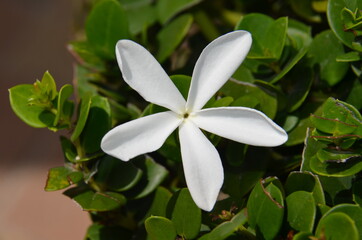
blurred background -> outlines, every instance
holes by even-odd
[[[63,165],[63,159],[57,134],[45,129],[35,129],[28,126],[15,116],[9,105],[8,89],[15,85],[24,83],[31,84],[37,79],[41,79],[43,73],[47,70],[52,74],[59,86],[72,81],[72,58],[66,49],[67,42],[74,39],[75,19],[81,25],[79,6],[81,1],[63,0],[0,0],[0,70],[1,76],[0,99],[1,122],[0,167],[0,240],[65,240],[73,240],[83,239],[86,229],[90,222],[87,213],[82,211],[73,201],[62,195],[62,191],[49,193],[43,190],[49,168]]]

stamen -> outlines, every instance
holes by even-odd
[[[184,113],[183,118],[185,119],[189,117],[189,113]]]

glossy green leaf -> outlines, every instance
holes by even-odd
[[[132,233],[128,230],[121,227],[115,226],[106,226],[99,223],[93,223],[87,230],[86,236],[86,240],[119,240],[120,236],[125,239],[131,239],[132,237]]]
[[[73,184],[77,183],[83,180],[83,176],[82,172],[77,171],[77,170],[66,167],[54,167],[56,168],[51,168],[48,173],[48,175],[45,188],[46,191],[54,191],[63,189],[68,187]]]
[[[354,82],[353,86],[346,100],[346,102],[352,105],[357,109],[361,109],[362,107],[362,84],[360,80],[358,79],[357,78]]]
[[[164,24],[174,16],[180,12],[197,4],[202,1],[200,0],[180,0],[174,1],[164,0],[161,0],[157,1],[157,8],[158,18],[161,23]]]
[[[63,119],[63,118],[67,118],[70,120],[71,115],[73,110],[71,106],[70,109],[71,111],[69,113],[69,107],[66,106],[68,98],[70,97],[73,92],[73,88],[71,85],[67,84],[60,89],[57,101],[57,113],[53,124],[54,126],[58,125],[59,121]],[[70,104],[69,101],[68,104]]]
[[[96,95],[91,98],[91,102],[89,111],[86,123],[80,136],[80,140],[83,147],[86,153],[94,153],[100,150],[100,144],[103,137],[111,128],[111,109],[107,98],[102,97]]]
[[[347,71],[349,67],[348,63],[341,62],[337,62],[336,58],[344,53],[343,45],[341,44],[335,36],[332,31],[328,30],[317,35],[314,39],[311,45],[307,56],[311,58],[312,64],[316,64],[319,66],[320,74],[321,79],[327,82],[329,86],[333,86],[342,80]],[[333,51],[330,50],[333,49]]]
[[[315,175],[309,172],[291,172],[286,181],[285,186],[286,195],[289,195],[297,191],[304,191],[312,193],[316,204],[325,204],[325,201],[323,189],[320,181],[317,175]]]
[[[145,220],[145,227],[149,236],[151,240],[172,240],[176,239],[177,234],[174,226],[172,222],[168,219],[163,217],[157,216],[152,216]]]
[[[201,224],[201,211],[194,202],[187,188],[183,188],[178,192],[173,195],[168,204],[167,208],[167,212],[169,216],[175,227],[177,234],[187,239],[191,239],[195,238],[198,234],[200,230]]]
[[[340,212],[336,212],[328,215],[322,218],[319,223],[316,230],[316,236],[320,238],[340,240],[358,240],[359,238],[358,230],[354,222],[347,214]]]
[[[54,100],[57,95],[57,93],[56,84],[54,79],[51,74],[47,71],[46,71],[43,76],[41,82],[39,86],[36,82],[35,87],[39,87],[42,88],[38,90],[40,90],[42,94],[47,95],[49,98],[49,100]]]
[[[336,58],[336,61],[339,62],[355,62],[361,60],[361,56],[359,52],[353,51],[346,53],[341,55]]]
[[[362,209],[359,205],[347,204],[340,204],[330,209],[323,217],[324,218],[331,214],[336,213],[344,213],[348,215],[353,221],[359,233],[359,239],[361,239],[362,237]]]
[[[87,188],[78,187],[74,187],[65,191],[64,194],[72,199],[79,204],[82,209],[86,211],[108,211],[116,209],[125,204],[127,200],[123,195],[118,193],[112,192],[95,192]]]
[[[90,93],[87,93],[81,100],[80,107],[78,116],[78,120],[75,128],[71,136],[71,141],[73,142],[79,137],[83,130],[86,124],[87,119],[88,117],[91,104],[91,101],[92,97]]]
[[[249,225],[256,231],[257,235],[261,235],[265,239],[275,239],[275,238],[279,232],[283,222],[284,206],[283,195],[281,191],[272,181],[272,179],[268,179],[266,183],[260,182],[256,185],[252,191],[248,200],[247,205],[249,220]]]
[[[13,110],[18,117],[27,124],[32,127],[38,128],[51,127],[53,126],[55,115],[46,109],[42,107],[35,105],[29,105],[29,99],[33,96],[33,92],[34,86],[29,84],[22,84],[13,87],[9,89],[10,104]]]
[[[286,200],[287,210],[287,220],[290,226],[297,231],[312,232],[316,215],[316,204],[314,200],[313,193],[304,191],[296,191],[287,196]]]
[[[142,174],[142,171],[134,166],[131,162],[124,162],[118,159],[113,158],[109,156],[104,157],[106,158],[101,159],[98,168],[97,174],[95,175],[95,179],[97,183],[113,191],[119,192],[128,190],[137,184],[141,178]]]
[[[240,212],[237,214],[229,221],[224,222],[220,224],[216,227],[209,233],[206,234],[202,236],[199,240],[221,240],[225,239],[235,232],[238,231],[242,230],[246,232],[244,229],[243,225],[246,221],[246,217],[244,213]]]
[[[123,39],[129,38],[129,33],[127,18],[125,13],[118,1],[112,0],[104,0],[96,4],[90,13],[86,21],[86,25],[85,27],[87,39],[89,43],[97,54],[98,55],[103,58],[110,59],[115,59],[115,46],[118,40]]]
[[[340,41],[347,46],[356,50],[362,51],[362,47],[361,43],[356,41],[356,37],[353,31],[345,31],[344,27],[344,23],[341,15],[342,11],[345,7],[353,11],[357,8],[362,10],[362,2],[357,0],[349,0],[351,1],[343,0],[329,0],[328,2],[327,15],[329,24],[334,33]]]
[[[249,14],[243,17],[236,27],[237,30],[244,30],[248,31],[252,34],[253,42],[251,49],[248,55],[248,58],[259,59],[271,59],[276,60],[280,58],[285,43],[288,21],[287,17],[284,17],[274,20],[269,16],[258,13],[252,13],[254,14]]]
[[[157,37],[159,48],[157,55],[158,61],[162,63],[172,54],[177,47],[182,41],[188,32],[190,28],[193,21],[192,15],[188,14],[184,14],[174,20],[168,24],[158,32]]]

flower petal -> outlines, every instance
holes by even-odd
[[[182,159],[186,182],[192,197],[198,207],[206,211],[211,211],[215,203],[221,187],[223,183],[223,169],[218,152],[208,139],[204,136],[200,129],[195,126],[191,121],[185,121],[180,125],[179,132],[179,136],[181,148]]]
[[[123,76],[124,80],[146,100],[169,109],[178,113],[182,113],[185,106],[185,100],[179,91],[162,68],[161,66],[151,54],[144,48],[140,45],[130,40],[120,40],[116,46],[116,52],[117,60]]]
[[[186,107],[189,111],[200,110],[215,93],[232,75],[239,66],[246,56],[251,46],[252,40],[250,33],[245,31],[234,31],[218,38],[209,44],[203,51],[198,59],[193,72],[191,85],[188,96]]]
[[[178,127],[182,120],[178,115],[170,111],[167,111],[151,115],[134,120],[118,126],[107,133],[103,138],[101,143],[101,147],[103,151],[110,155],[125,161],[142,154],[154,151],[160,148],[171,133]]]
[[[282,144],[289,138],[286,132],[263,113],[254,109],[243,107],[221,107],[219,108],[215,108],[203,109],[193,115],[192,121],[199,127],[207,131],[232,140],[243,143],[256,146],[277,146]]]

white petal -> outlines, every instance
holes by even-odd
[[[218,194],[223,183],[223,169],[218,152],[208,139],[204,136],[200,129],[195,126],[191,121],[184,121],[184,123],[180,125],[179,131],[182,159],[186,182],[192,197],[198,207],[206,211],[211,211],[216,201]]]
[[[184,98],[157,61],[147,50],[140,45],[130,40],[120,40],[116,46],[116,52],[117,60],[123,76],[124,80],[146,100],[174,111],[174,112],[181,113],[185,106],[185,102]]]
[[[178,127],[182,120],[178,115],[170,111],[166,112],[163,112],[151,115],[134,120],[118,126],[107,133],[103,138],[101,143],[101,147],[103,151],[110,155],[125,161],[142,154],[154,151],[160,148],[171,133]]]
[[[232,75],[244,59],[249,51],[251,46],[252,40],[250,33],[245,31],[234,31],[218,38],[209,44],[202,52],[196,64],[193,72],[191,85],[186,106],[189,111],[200,110],[205,104],[216,92]]]
[[[282,144],[287,140],[288,136],[286,132],[263,113],[254,109],[242,107],[222,107],[218,108],[203,109],[193,115],[192,121],[199,127],[207,131],[232,140],[243,143],[256,146],[277,146]]]

